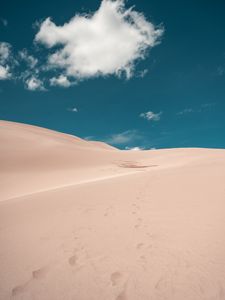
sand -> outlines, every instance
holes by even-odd
[[[0,299],[73,300],[207,300],[225,299],[225,150],[188,148],[141,151],[121,151],[103,143],[87,141],[72,136],[33,126],[11,122],[1,121],[0,128]]]

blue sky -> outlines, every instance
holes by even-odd
[[[135,147],[146,148],[196,147],[225,148],[225,2],[221,0],[175,1],[127,0],[122,8],[123,1],[97,1],[93,0],[79,1],[63,0],[65,1],[50,0],[43,2],[31,0],[16,1],[12,2],[1,0],[0,25],[0,119],[37,125],[86,138],[105,141],[122,149]]]

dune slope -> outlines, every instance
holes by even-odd
[[[0,201],[0,299],[31,299],[122,300],[178,300],[225,299],[225,200],[225,151],[208,149],[173,149],[142,151],[121,151],[100,143],[84,141],[78,138],[29,125],[0,121],[0,128]]]

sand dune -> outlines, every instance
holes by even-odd
[[[1,121],[0,128],[0,299],[92,300],[208,300],[225,299],[225,165],[225,151],[212,149],[173,149],[142,151],[121,151],[103,143],[86,141],[79,138],[45,129],[23,124]]]

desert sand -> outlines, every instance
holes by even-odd
[[[79,138],[30,125],[1,121],[0,126],[0,291],[0,299],[47,300],[208,300],[225,299],[225,150],[188,148],[141,151],[122,151],[103,143],[86,141]]]

